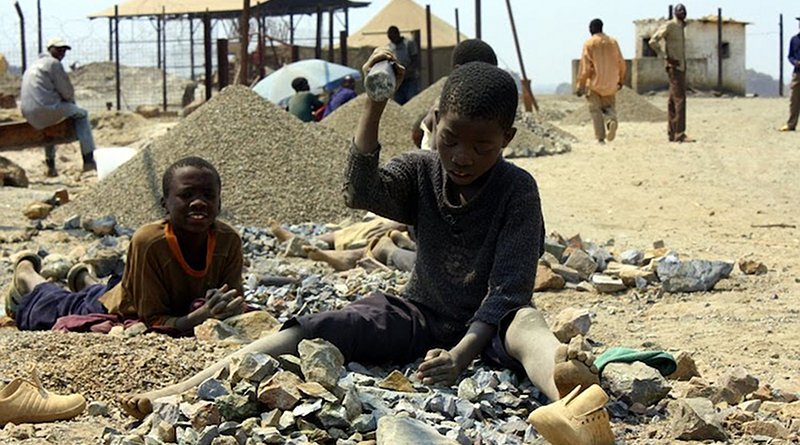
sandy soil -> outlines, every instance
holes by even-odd
[[[688,133],[699,141],[692,144],[667,143],[665,123],[622,123],[616,141],[601,147],[593,142],[591,126],[563,126],[581,140],[570,154],[514,161],[534,174],[540,187],[547,228],[568,237],[580,233],[583,238],[603,243],[612,238],[617,248],[648,248],[656,239],[690,258],[736,260],[746,256],[766,263],[770,272],[761,276],[746,276],[737,270],[711,293],[643,295],[632,293],[615,296],[580,293],[568,290],[538,294],[536,303],[551,316],[567,306],[590,307],[596,318],[589,337],[603,345],[692,351],[702,376],[712,381],[730,366],[742,365],[763,382],[800,391],[800,337],[796,336],[800,321],[800,232],[797,228],[800,211],[800,181],[795,177],[800,160],[800,133],[777,133],[788,109],[787,99],[735,99],[689,98]],[[84,415],[72,422],[36,430],[39,437],[19,443],[46,443],[52,427],[92,442],[106,424],[123,425],[121,418],[95,420]],[[23,227],[26,223],[18,209],[29,200],[30,191],[1,190],[0,227]],[[647,426],[614,428],[627,444],[671,443],[647,438],[666,428],[664,423]],[[537,98],[545,108],[571,110],[581,105],[573,101],[544,96]],[[11,159],[37,165],[40,150],[8,154]],[[60,184],[42,179],[40,171],[32,171],[33,188],[49,190]],[[6,365],[6,377],[18,374],[24,363]],[[79,194],[81,181],[94,180],[78,176],[70,181]],[[659,108],[665,108],[665,97],[650,98]],[[1,250],[9,252],[20,244],[5,242]],[[0,286],[11,278],[4,270]],[[781,223],[792,227],[757,227]],[[73,146],[72,162],[79,159]]]

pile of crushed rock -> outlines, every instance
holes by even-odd
[[[636,122],[665,122],[667,119],[667,113],[654,105],[645,98],[628,87],[623,87],[616,95],[616,104],[615,108],[619,121]],[[591,118],[589,113],[588,104],[584,105],[572,112],[559,122],[563,125],[583,125],[591,122]]]
[[[167,134],[141,150],[137,155],[67,205],[59,208],[51,217],[57,221],[75,214],[90,218],[113,214],[126,226],[135,227],[164,216],[160,206],[162,174],[172,162],[189,155],[201,156],[214,164],[222,177],[222,218],[237,224],[250,225],[263,225],[271,218],[292,222],[315,220],[336,221],[361,213],[345,207],[341,192],[348,140],[332,130],[318,125],[305,125],[278,107],[264,100],[248,88],[232,85],[177,125]]]

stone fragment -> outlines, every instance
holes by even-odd
[[[258,401],[264,404],[270,409],[276,409],[287,410],[291,409],[299,402],[301,395],[298,386],[303,383],[301,379],[293,373],[286,371],[275,373],[269,380],[261,382],[258,389]]]
[[[317,415],[317,417],[324,427],[325,429],[340,428],[345,430],[350,428],[350,423],[348,420],[347,411],[345,407],[337,404],[327,403]]]
[[[86,411],[89,416],[107,416],[109,413],[109,407],[107,403],[100,401],[93,401],[87,405]]]
[[[545,239],[545,252],[549,253],[557,259],[561,258],[566,248],[566,246],[556,241],[549,239]]]
[[[202,401],[188,406],[185,413],[194,429],[201,431],[206,427],[212,425],[218,425],[221,421],[219,410],[215,404],[207,401]]]
[[[284,437],[276,427],[265,427],[261,428],[254,428],[251,438],[255,443],[260,444],[278,445],[287,443],[287,438]]]
[[[641,265],[645,255],[643,251],[638,249],[627,249],[620,254],[620,262],[623,264],[637,266]]]
[[[552,324],[551,330],[561,343],[567,343],[575,336],[588,334],[591,324],[591,316],[589,310],[571,307],[566,308],[559,312]]]
[[[740,403],[738,406],[738,408],[744,411],[752,413],[757,413],[762,403],[762,400],[751,400]]]
[[[474,402],[478,399],[480,392],[477,383],[472,377],[467,377],[462,379],[458,386],[458,397],[466,400],[470,402]]]
[[[657,274],[665,291],[670,292],[685,292],[708,291],[721,279],[728,277],[733,267],[733,263],[720,261],[693,260],[687,261],[681,261],[676,254],[669,254],[657,261]]]
[[[744,397],[758,389],[759,385],[758,379],[747,372],[744,368],[736,367],[723,375],[719,382],[719,386],[724,389],[728,390],[729,394],[725,394],[725,399],[729,404],[733,405],[742,401]]]
[[[220,341],[231,338],[238,338],[238,332],[229,325],[222,321],[210,318],[194,328],[195,338],[200,341]]]
[[[150,105],[138,105],[135,109],[135,113],[136,113],[146,118],[154,118],[160,116],[161,112],[160,108],[156,106]]]
[[[307,381],[314,381],[318,382],[327,388],[332,388],[336,386],[340,376],[344,370],[344,358],[340,351],[332,344],[322,339],[301,340],[298,346],[298,350],[301,362],[301,368],[304,376]]]
[[[124,329],[124,336],[128,338],[132,338],[143,334],[147,332],[148,328],[146,324],[142,322],[138,322],[131,325]]]
[[[31,202],[26,208],[23,212],[24,216],[32,220],[44,219],[48,217],[54,206],[43,202]]]
[[[292,411],[287,410],[282,413],[279,419],[277,428],[281,431],[287,430],[289,428],[294,426],[296,421],[295,417]]]
[[[747,435],[761,435],[776,439],[788,439],[791,433],[788,429],[778,422],[774,420],[752,420],[754,421],[747,422],[742,425],[743,432]]]
[[[696,364],[691,354],[685,351],[680,351],[675,357],[677,367],[675,372],[668,376],[669,379],[683,381],[687,381],[694,377],[700,377],[700,374],[697,369]]]
[[[656,403],[665,397],[671,389],[670,385],[657,370],[640,362],[628,363],[611,363],[604,368],[602,376],[609,388],[610,392],[629,405],[639,402],[646,407]]]
[[[800,419],[800,401],[794,402],[786,404],[782,407],[779,413],[781,416],[787,419]]]
[[[722,425],[720,417],[716,412],[711,401],[703,398],[691,398],[687,399],[680,399],[670,402],[668,406],[670,422],[670,432],[672,437],[679,440],[694,440],[698,441],[711,440],[727,441],[727,435]]]
[[[378,444],[415,444],[438,445],[457,445],[459,443],[440,434],[433,428],[427,425],[422,421],[408,417],[397,417],[388,415],[380,418],[377,428],[376,439]]]
[[[223,419],[240,421],[259,414],[257,403],[244,396],[237,394],[228,394],[216,398],[215,402]]]
[[[560,264],[560,262],[558,258],[549,252],[545,251],[542,255],[539,260],[538,264],[548,266],[546,267],[550,267],[553,265]]]
[[[621,279],[602,274],[596,273],[591,276],[591,283],[598,293],[614,293],[626,290],[627,287]]]
[[[302,247],[310,245],[309,241],[299,236],[295,236],[288,240],[285,244],[284,256],[289,257],[297,257],[306,258],[307,254]]]
[[[563,289],[565,285],[565,281],[563,277],[555,273],[547,266],[539,264],[537,267],[534,290],[536,292],[551,290],[556,290]]]
[[[352,425],[353,429],[361,433],[365,433],[367,432],[376,430],[377,426],[377,420],[372,413],[366,413],[358,416],[353,420]]]
[[[561,264],[557,264],[555,265],[551,265],[551,270],[555,273],[563,278],[566,282],[573,283],[578,283],[582,281],[581,275],[576,270]]]
[[[243,380],[258,383],[264,379],[274,374],[279,366],[278,361],[267,354],[255,353],[248,353],[241,357],[237,365],[231,369],[235,379]]]
[[[378,383],[378,387],[395,391],[412,393],[417,392],[410,381],[398,370],[393,370],[388,376]]]
[[[81,226],[81,215],[73,215],[64,220],[63,225],[63,230],[70,230],[79,229]]]
[[[219,436],[219,431],[217,425],[206,426],[199,435],[197,442],[197,445],[212,445],[213,441]]]
[[[66,256],[58,254],[50,254],[43,258],[41,272],[40,273],[44,278],[56,280],[63,280],[65,279],[70,268],[72,267],[73,263],[72,259]]]
[[[112,215],[102,217],[83,221],[83,225],[84,229],[93,233],[99,236],[113,235],[117,224],[116,218]]]
[[[231,393],[230,387],[225,383],[217,379],[211,378],[202,382],[197,389],[197,395],[200,400],[213,401],[220,397]]]
[[[655,283],[658,279],[655,272],[641,269],[624,269],[619,271],[618,276],[627,287],[637,287],[637,280],[644,280],[645,283]]]
[[[278,360],[281,368],[285,370],[293,373],[299,376],[302,376],[301,361],[299,357],[295,355],[289,354],[283,354],[278,356]]]
[[[324,402],[320,399],[315,399],[317,400],[302,403],[295,406],[292,410],[292,414],[296,417],[305,417],[318,411],[322,408]]]
[[[589,282],[585,281],[582,281],[576,285],[574,285],[575,290],[579,291],[580,292],[592,293],[596,293],[597,291],[593,285]]]
[[[318,398],[330,402],[334,403],[339,401],[335,395],[334,395],[318,382],[305,382],[298,385],[298,390],[302,393],[311,397]]]
[[[570,255],[564,265],[577,271],[579,275],[583,280],[587,279],[596,271],[598,266],[592,257],[584,251],[580,249],[575,249]]]
[[[426,411],[438,413],[443,415],[447,418],[451,419],[455,417],[457,408],[456,404],[457,398],[453,395],[437,392],[427,398],[424,405]]]
[[[155,438],[163,443],[174,443],[176,440],[176,432],[175,427],[172,423],[162,420],[155,424],[149,434],[150,436]]]
[[[767,266],[761,262],[753,260],[745,259],[744,258],[739,260],[738,264],[740,271],[747,275],[759,275],[766,274],[768,270]]]
[[[258,310],[231,317],[225,319],[225,323],[235,329],[241,337],[248,339],[249,341],[253,341],[263,336],[277,331],[280,327],[281,323],[269,313],[262,310]]]
[[[236,438],[235,438],[231,436],[219,436],[213,440],[211,445],[240,445]]]
[[[342,403],[346,410],[348,420],[352,420],[362,414],[363,408],[359,393],[355,386],[349,386],[346,390],[343,398]]]
[[[0,185],[3,186],[19,187],[24,188],[28,187],[29,183],[25,170],[15,163],[4,157],[0,156]]]

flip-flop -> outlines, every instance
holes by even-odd
[[[80,275],[80,273],[85,272],[91,275],[94,275],[92,268],[87,263],[79,262],[72,266],[68,272],[66,278],[69,290],[73,292],[79,292],[77,285],[77,280]]]
[[[21,262],[26,260],[32,262],[35,272],[40,273],[42,266],[42,261],[36,252],[28,250],[23,250],[14,255],[13,266],[14,271],[7,295],[5,301],[5,307],[6,315],[13,319],[20,304],[21,304],[23,296],[16,287],[17,271],[17,267]]]

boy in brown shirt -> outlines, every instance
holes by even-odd
[[[34,252],[20,252],[16,261],[13,281],[6,303],[6,309],[21,330],[44,330],[52,328],[58,318],[66,315],[114,314],[126,318],[138,318],[150,327],[170,328],[180,333],[187,332],[210,317],[222,319],[241,311],[243,301],[241,272],[243,263],[241,241],[235,229],[215,219],[220,211],[221,180],[214,166],[199,157],[188,157],[175,162],[165,171],[162,181],[162,205],[168,213],[167,219],[142,226],[134,234],[130,244],[124,273],[121,279],[113,278],[106,284],[99,284],[85,268],[75,277],[72,291],[68,291],[40,276],[41,260]],[[191,302],[199,298],[206,298],[205,304],[191,311]]]

